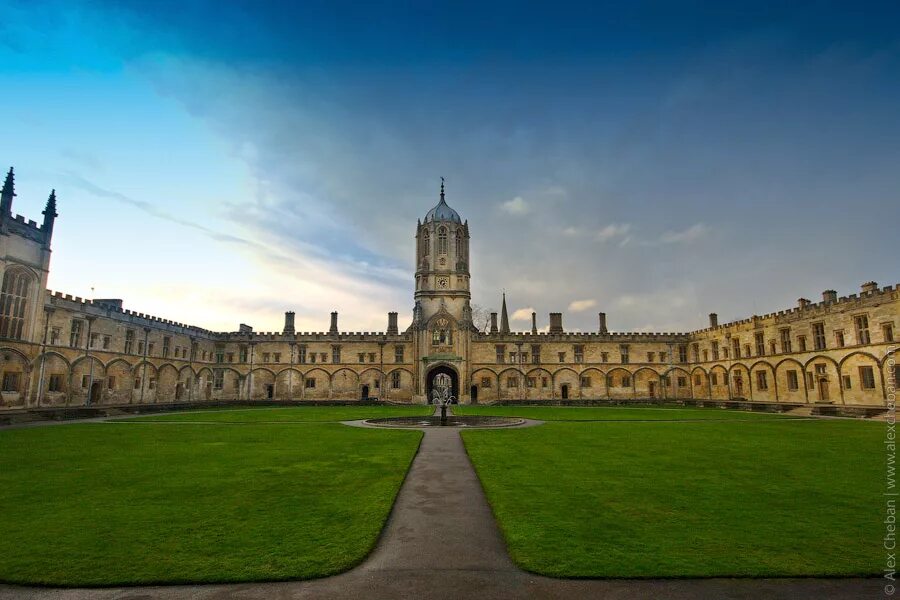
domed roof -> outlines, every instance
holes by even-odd
[[[443,177],[442,179],[440,198],[439,203],[426,214],[424,221],[429,222],[441,221],[462,224],[459,214],[446,203],[445,199]]]

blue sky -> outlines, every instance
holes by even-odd
[[[606,311],[613,330],[679,330],[703,327],[709,311],[727,320],[792,306],[799,296],[816,299],[824,288],[852,294],[863,281],[898,282],[896,227],[900,217],[900,36],[894,3],[555,3],[537,7],[515,3],[478,3],[24,2],[0,0],[0,112],[3,116],[1,162],[17,170],[16,211],[37,220],[51,187],[60,196],[50,288],[86,296],[123,298],[131,309],[227,331],[246,321],[260,330],[279,329],[283,310],[295,310],[300,330],[324,330],[330,310],[339,310],[344,330],[383,330],[389,309],[411,314],[414,224],[436,201],[440,175],[447,178],[448,200],[469,222],[472,234],[473,303],[496,309],[503,288],[517,317],[563,310],[567,328],[593,330],[598,310]]]

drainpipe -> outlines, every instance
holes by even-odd
[[[251,341],[248,342],[249,350],[249,370],[247,378],[248,401],[252,401],[252,374],[253,370],[254,350],[255,343]]]
[[[193,364],[195,356],[193,350],[196,338],[192,337],[189,337],[189,341],[191,345],[191,351],[189,355],[189,371],[191,380],[188,386],[188,403],[192,403],[192,390],[195,383],[196,378],[193,369]]]
[[[93,381],[93,360],[90,358],[89,349],[90,351],[92,324],[96,317],[88,316],[87,319],[88,323],[85,355],[89,363],[89,375],[88,390],[85,405],[90,407],[91,403],[91,397]]]
[[[293,377],[294,355],[296,341],[294,341],[289,343],[290,349],[289,379],[288,384],[288,402],[292,401],[292,381]],[[294,336],[296,339],[296,334]]]
[[[39,378],[37,395],[36,400],[38,408],[41,404],[43,395],[43,385],[45,370],[45,362],[46,358],[45,354],[47,342],[47,335],[49,327],[49,322],[51,317],[55,310],[54,308],[49,308],[45,307],[45,315],[46,315],[42,340],[41,349],[41,362],[39,372]]]
[[[146,385],[146,374],[148,350],[148,340],[150,328],[146,327],[144,328],[145,336],[143,347],[143,360],[141,384],[140,397],[139,403],[143,404],[144,400],[144,392]]]

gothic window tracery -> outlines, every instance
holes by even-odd
[[[4,274],[1,293],[0,291],[0,337],[19,339],[23,338],[26,306],[32,278],[27,272],[19,269],[11,269]]]
[[[447,319],[441,318],[436,321],[432,329],[432,345],[437,346],[443,346],[452,344],[452,332],[449,321]]]
[[[440,227],[438,231],[438,254],[447,254],[448,250],[448,233],[446,227]]]
[[[464,237],[460,229],[455,232],[455,249],[457,264],[459,270],[465,269],[466,262],[465,249]]]

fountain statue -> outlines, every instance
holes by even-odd
[[[450,376],[444,373],[438,373],[433,380],[432,397],[432,403],[440,406],[441,414],[440,424],[444,427],[447,423],[447,406],[457,399],[452,394],[452,381]]]

